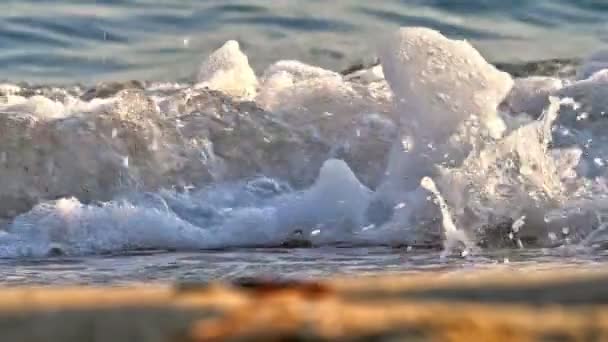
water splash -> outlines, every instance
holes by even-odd
[[[349,245],[443,246],[447,253],[458,251],[465,254],[478,248],[572,245],[601,246],[606,240],[608,179],[605,167],[608,153],[603,114],[608,108],[605,70],[581,81],[559,80],[559,87],[538,81],[523,83],[493,68],[469,43],[453,41],[425,28],[403,29],[382,43],[382,65],[351,77],[292,61],[273,64],[258,83],[240,52],[233,46],[212,58],[228,58],[219,71],[204,67],[215,90],[189,84],[116,84],[91,90],[47,88],[32,96],[29,88],[11,87],[0,103],[0,215],[6,223],[0,237],[0,257],[91,254],[134,249],[173,249],[182,250],[242,247]],[[246,96],[239,98],[223,95],[222,83],[231,86],[226,92],[238,91],[238,70],[247,70]]]

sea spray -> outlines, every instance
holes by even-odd
[[[0,216],[9,223],[0,237],[0,257],[91,254],[138,249],[196,250],[235,247],[280,247],[296,235],[310,246],[339,245],[444,246],[448,252],[455,247],[505,247],[498,240],[510,242],[512,247],[556,246],[571,243],[588,246],[601,245],[605,238],[608,144],[605,140],[606,71],[596,71],[585,80],[514,80],[487,63],[469,43],[451,40],[427,28],[406,28],[386,37],[380,50],[382,65],[369,72],[375,77],[350,77],[293,61],[277,62],[255,83],[246,60],[232,43],[203,65],[199,87],[188,84],[126,84],[101,93],[72,89],[41,89],[34,97],[28,89],[13,86],[0,103]],[[245,90],[235,86],[240,76],[251,80]]]

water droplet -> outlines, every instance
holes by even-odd
[[[595,164],[600,167],[606,166],[605,165],[604,161],[600,158],[594,158],[594,164]]]
[[[401,142],[403,149],[404,152],[409,152],[412,148],[412,141],[408,138],[403,138]]]
[[[583,113],[578,114],[576,118],[577,121],[585,120],[589,118],[589,114],[587,112],[583,112]]]
[[[393,208],[396,210],[402,209],[405,208],[406,204],[403,202],[402,202],[398,204]]]
[[[373,229],[377,226],[375,224],[371,224],[362,228],[362,231],[366,231],[372,229]]]
[[[525,224],[525,222],[526,216],[524,215],[519,218],[513,223],[511,228],[514,233],[518,233],[520,230]]]

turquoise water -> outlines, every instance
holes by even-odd
[[[579,57],[608,44],[608,3],[602,0],[538,0],[534,1],[470,0],[429,0],[373,1],[353,0],[331,1],[263,0],[233,1],[101,0],[97,1],[59,0],[11,0],[0,3],[0,79],[41,83],[66,83],[126,79],[171,80],[190,77],[204,56],[229,39],[238,39],[258,72],[277,59],[295,59],[328,68],[339,69],[370,59],[379,33],[400,26],[420,25],[435,28],[450,36],[470,39],[491,61],[522,61],[561,57]]]

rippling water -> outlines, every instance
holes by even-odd
[[[161,282],[207,282],[211,280],[231,280],[247,277],[276,277],[294,279],[314,279],[338,275],[357,275],[386,273],[412,274],[424,272],[432,272],[439,276],[446,273],[464,272],[487,269],[520,270],[524,268],[530,271],[560,268],[564,273],[571,269],[595,269],[606,266],[607,253],[580,253],[567,250],[532,250],[520,251],[506,250],[465,258],[441,258],[438,253],[419,252],[387,248],[318,248],[314,249],[255,249],[212,251],[203,251],[195,253],[168,253],[151,251],[81,258],[61,258],[18,260],[0,260],[0,284],[13,286],[26,284],[37,285],[118,285],[139,284],[152,281]]]
[[[423,26],[435,28],[450,36],[470,39],[491,61],[521,61],[563,57],[581,57],[608,42],[608,6],[603,0],[540,0],[534,1],[470,0],[403,0],[365,1],[361,0],[325,1],[268,0],[224,1],[106,0],[93,2],[72,0],[10,0],[0,3],[0,80],[73,83],[123,79],[173,79],[189,77],[203,57],[229,39],[239,40],[257,70],[279,59],[295,59],[336,70],[370,58],[379,33],[400,26]]]

